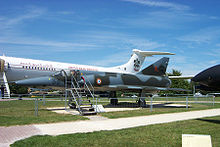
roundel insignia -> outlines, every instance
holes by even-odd
[[[96,83],[99,85],[101,85],[102,82],[100,78],[97,78]]]

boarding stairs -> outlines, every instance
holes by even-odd
[[[70,93],[71,97],[69,100],[69,107],[75,109],[79,111],[80,115],[95,115],[96,113],[96,112],[93,107],[93,105],[90,98],[92,98],[94,103],[94,92],[92,92],[86,82],[84,80],[86,79],[82,79],[81,73],[78,72],[77,74],[71,74],[71,79],[70,84],[71,82],[71,88],[67,88],[66,90]],[[84,78],[87,76],[83,76]],[[89,86],[92,87],[92,85]],[[90,81],[89,83],[91,84]]]
[[[4,92],[1,91],[0,94],[0,98],[10,98],[10,90],[6,75],[4,71],[0,73],[0,90],[3,90]],[[4,94],[5,95],[2,94],[3,92]]]

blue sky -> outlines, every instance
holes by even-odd
[[[172,52],[176,54],[175,56],[170,56],[170,61],[168,71],[175,69],[182,71],[183,75],[195,74],[204,69],[213,65],[220,63],[220,0],[214,0],[210,1],[204,0],[195,0],[191,1],[187,0],[111,0],[55,0],[51,1],[41,0],[0,0],[0,54],[11,56],[56,61],[81,64],[93,65],[109,67],[123,64],[129,60],[133,48],[144,50],[163,51]],[[162,57],[160,56],[155,56],[146,59],[144,67]]]

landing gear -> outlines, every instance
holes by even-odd
[[[69,99],[68,105],[70,108],[71,109],[76,109],[76,104],[71,100],[73,99]]]
[[[146,103],[145,98],[139,98],[137,102],[138,103],[138,107],[146,107]]]
[[[112,91],[109,93],[110,103],[112,105],[117,105],[118,103],[118,99],[116,97],[116,91]]]
[[[117,105],[118,103],[118,99],[116,98],[111,98],[110,100],[110,104],[113,105]]]
[[[146,107],[146,103],[145,98],[146,94],[145,96],[145,91],[141,90],[139,97],[140,95],[140,97],[137,102],[138,103],[138,107]]]
[[[76,109],[76,107],[75,103],[70,103],[69,106],[71,109]]]

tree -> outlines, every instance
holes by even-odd
[[[20,86],[12,83],[12,84],[9,85],[11,93],[16,94],[27,94],[28,92],[28,88],[25,86]]]
[[[188,80],[180,79],[171,79],[171,81],[172,83],[170,88],[179,88],[189,90],[191,90],[191,86],[192,87],[189,81]],[[179,71],[174,69],[173,68],[171,73],[167,73],[168,76],[180,76],[182,75],[181,71]],[[191,92],[183,91],[169,91],[165,92],[166,91],[160,93],[167,93],[182,94],[186,94]]]

